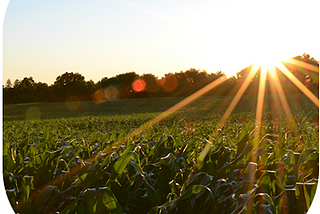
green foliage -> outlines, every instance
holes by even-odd
[[[318,117],[318,109],[306,104],[303,111],[292,110],[298,124],[297,128],[300,135],[294,136],[284,118],[269,119],[269,111],[264,116],[264,126],[258,139],[254,139],[254,112],[250,111],[248,105],[235,111],[223,128],[217,129],[223,111],[217,108],[217,100],[207,99],[200,99],[192,105],[184,108],[150,128],[126,140],[121,141],[124,137],[157,114],[150,106],[156,107],[158,103],[149,105],[149,113],[143,113],[116,115],[89,115],[70,118],[58,117],[54,119],[4,120],[3,133],[3,150],[4,170],[3,174],[7,196],[15,212],[20,213],[194,213],[244,213],[252,211],[258,213],[303,213],[308,210],[314,197],[319,175],[319,125],[312,120]],[[252,162],[253,156],[258,161]],[[149,102],[156,101],[150,98]]]

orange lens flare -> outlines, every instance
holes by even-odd
[[[161,85],[164,91],[170,92],[175,90],[177,88],[178,84],[177,78],[174,76],[167,76],[163,78],[158,81],[159,85]]]
[[[132,84],[132,89],[136,92],[141,92],[145,90],[146,86],[146,82],[142,79],[139,79],[135,80]]]
[[[102,89],[99,90],[93,93],[93,95],[91,97],[92,101],[93,101],[98,104],[103,102],[107,101],[107,100],[104,95],[104,90]]]

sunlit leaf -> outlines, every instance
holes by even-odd
[[[113,180],[119,176],[123,171],[128,163],[131,157],[132,153],[133,152],[127,152],[123,154],[122,155],[116,162],[113,167],[113,170],[111,174],[111,179]]]
[[[98,196],[102,201],[107,208],[110,213],[120,214],[123,213],[122,207],[121,206],[118,201],[115,197],[111,190],[107,187],[99,187],[99,191]]]

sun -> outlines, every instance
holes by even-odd
[[[288,61],[289,57],[290,59],[289,54],[286,54],[286,52],[280,50],[280,48],[276,48],[276,46],[268,47],[267,48],[265,44],[264,47],[255,50],[254,54],[251,55],[251,64],[253,64],[258,67],[260,67],[263,69],[269,70],[273,70],[280,62]]]
[[[268,70],[273,69],[276,64],[280,61],[278,58],[274,57],[262,57],[260,58],[255,60],[255,61],[254,65],[263,68],[261,69],[266,69]]]
[[[226,77],[229,78],[233,76],[236,76],[237,72],[241,71],[243,68],[247,67],[243,62],[242,65],[238,63],[227,63],[227,62],[223,64],[216,65],[209,60],[205,63],[204,64],[204,70],[205,70],[209,73],[213,73],[219,71],[220,71],[225,74]]]

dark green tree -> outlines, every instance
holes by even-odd
[[[52,87],[53,91],[54,100],[57,101],[80,100],[87,99],[89,98],[87,98],[82,97],[86,95],[86,86],[85,77],[79,73],[67,72],[57,77]]]
[[[13,84],[12,84],[10,79],[7,79],[6,83],[5,88],[12,88],[13,86]]]
[[[117,75],[116,77],[117,81],[116,83],[119,84],[125,85],[130,87],[131,86],[135,79],[139,77],[139,75],[134,72],[128,72],[126,73]]]
[[[55,83],[54,81],[54,85],[58,86],[59,87],[68,86],[75,83],[84,82],[85,78],[84,76],[78,73],[68,72],[65,73],[57,77]]]

